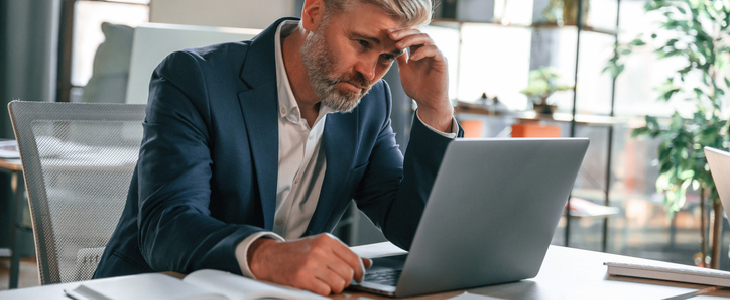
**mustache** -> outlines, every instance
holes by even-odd
[[[361,88],[365,91],[369,90],[373,83],[365,78],[364,77],[363,75],[359,73],[354,73],[356,74],[349,75],[345,77],[341,77],[334,81],[334,83],[346,82],[352,84]]]

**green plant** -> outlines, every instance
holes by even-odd
[[[616,43],[614,47],[613,55],[608,61],[605,68],[603,70],[604,73],[609,71],[609,75],[613,78],[617,78],[623,71],[626,68],[621,59],[624,56],[630,55],[632,52],[632,48],[636,46],[642,46],[646,44],[639,36],[627,44],[622,44]]]
[[[690,102],[696,108],[693,113],[682,115],[680,111],[675,111],[668,126],[662,126],[655,116],[645,116],[646,125],[632,130],[632,137],[650,137],[659,139],[658,155],[660,175],[656,182],[657,190],[664,193],[666,210],[672,214],[684,206],[688,189],[699,190],[702,210],[702,257],[706,257],[704,205],[705,197],[712,203],[715,216],[713,235],[712,267],[717,268],[719,263],[719,248],[722,213],[718,195],[703,151],[704,145],[724,149],[729,145],[727,114],[723,112],[723,107],[727,102],[727,92],[730,82],[727,77],[730,54],[730,5],[727,1],[711,0],[653,0],[645,5],[646,11],[660,13],[663,17],[659,24],[660,29],[651,35],[651,41],[660,45],[654,49],[658,59],[683,59],[686,64],[675,73],[671,74],[663,84],[656,88],[659,93],[658,101],[668,102],[675,99]],[[618,57],[631,53],[618,45],[614,55],[615,60],[610,61],[606,69],[617,76],[623,69]],[[640,45],[644,42],[631,42],[635,45]]]
[[[555,68],[548,67],[542,67],[538,69],[530,71],[529,74],[528,86],[519,92],[532,99],[535,104],[542,104],[540,105],[548,104],[548,99],[554,92],[569,90],[574,87],[571,85],[560,84],[560,75]]]

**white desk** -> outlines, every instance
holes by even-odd
[[[622,299],[665,299],[696,291],[708,286],[622,277],[608,276],[603,262],[612,261],[657,264],[664,264],[662,262],[557,246],[550,246],[539,274],[534,278],[511,283],[481,287],[467,290],[468,292],[506,300],[559,299]],[[12,290],[0,292],[0,300],[23,299],[48,299],[69,300],[64,296],[63,289],[76,287],[79,283],[63,283],[36,287]],[[381,243],[353,248],[357,253],[372,257],[397,252],[397,248],[386,243]],[[388,299],[366,293],[347,290],[345,292],[329,297],[333,299]],[[464,291],[460,290],[410,298],[406,299],[450,299]],[[717,290],[707,294],[722,299],[730,299],[730,290]]]

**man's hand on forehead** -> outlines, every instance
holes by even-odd
[[[418,106],[418,114],[423,122],[441,131],[450,131],[453,114],[453,108],[448,99],[448,67],[446,59],[441,51],[428,34],[421,32],[415,28],[400,28],[387,31],[389,36],[395,43],[395,47],[402,53],[396,59],[398,64],[400,79],[406,95],[415,100]]]
[[[437,46],[428,34],[421,32],[415,28],[401,28],[397,29],[391,30],[388,33],[391,39],[396,42],[395,45],[402,54],[408,53],[407,59],[417,61],[425,57],[430,57],[436,59],[443,58]],[[422,51],[419,51],[422,47]]]

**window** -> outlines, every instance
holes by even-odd
[[[657,139],[637,140],[630,137],[632,129],[643,122],[643,115],[668,117],[676,110],[688,113],[694,112],[693,104],[677,100],[666,104],[656,101],[659,92],[654,89],[686,63],[680,60],[657,60],[652,50],[656,45],[634,48],[634,53],[625,60],[625,69],[612,88],[612,77],[602,71],[613,54],[618,0],[590,0],[587,29],[581,32],[580,40],[576,110],[578,115],[575,136],[590,138],[591,142],[574,187],[573,196],[602,205],[607,193],[612,207],[618,208],[619,214],[609,218],[607,234],[607,252],[689,264],[693,264],[694,254],[700,251],[699,192],[689,192],[686,206],[672,218],[663,208],[663,195],[657,193],[655,187],[657,176]],[[474,102],[484,93],[491,97],[496,97],[512,111],[520,112],[530,110],[526,97],[518,92],[527,86],[529,70],[544,66],[552,66],[561,74],[564,83],[573,84],[576,67],[576,26],[527,25],[437,20],[426,29],[447,57],[450,65],[450,96],[453,101]],[[627,43],[643,32],[645,36],[656,28],[656,17],[644,12],[645,1],[620,1],[618,37],[620,42]],[[593,250],[602,250],[603,218],[583,218],[571,220],[570,246]],[[502,116],[481,116],[474,114],[464,114],[456,118],[479,118],[484,122],[485,136],[508,135],[510,125],[525,114],[508,113]],[[572,113],[574,92],[569,90],[553,94],[559,112]],[[565,245],[565,223],[564,219],[555,234],[554,244]],[[563,136],[570,136],[570,122],[544,121],[560,125]],[[724,229],[722,253],[727,253],[728,230]],[[611,97],[615,92],[614,118],[605,118],[611,113]],[[727,255],[721,255],[721,268],[728,268]],[[687,76],[688,81],[700,79]]]
[[[126,47],[131,50],[131,38],[134,32],[125,26],[134,27],[149,21],[149,0],[70,0],[64,2],[60,43],[66,49],[60,49],[59,54],[60,65],[58,78],[60,85],[57,101],[68,102],[78,102],[82,100],[85,88],[93,74],[95,66],[98,72],[117,72],[119,68],[128,68],[128,62],[124,63],[128,58],[129,54]],[[97,55],[106,55],[99,65],[94,66],[94,60]],[[110,44],[102,50],[99,46],[108,38]],[[102,32],[102,26],[104,22],[110,23],[106,33]]]

